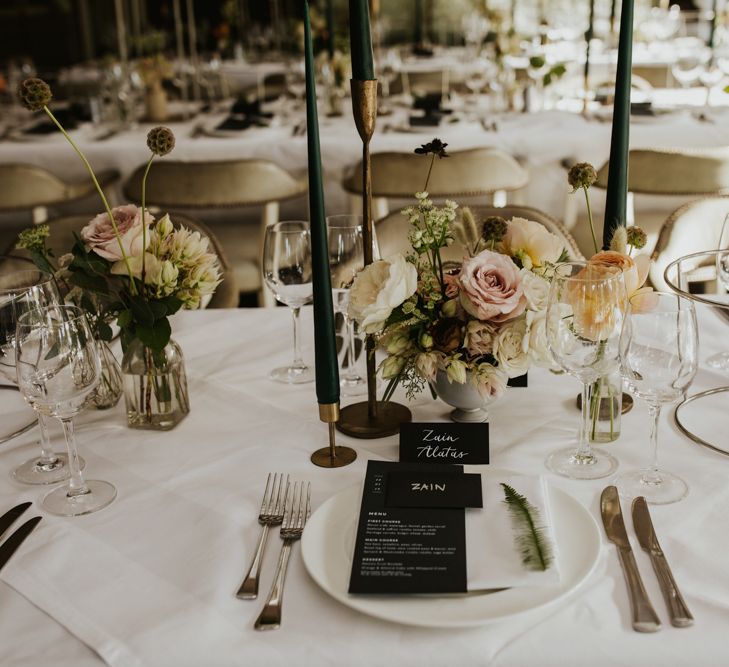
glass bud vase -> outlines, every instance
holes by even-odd
[[[179,345],[171,339],[162,352],[154,352],[136,339],[129,343],[123,357],[122,368],[128,425],[132,428],[155,430],[169,430],[182,421],[189,412],[189,399],[183,354]]]
[[[104,341],[97,341],[98,349],[101,362],[101,370],[99,382],[97,388],[90,398],[90,402],[92,406],[98,409],[108,409],[115,406],[119,401],[122,395],[123,391],[122,373],[121,368],[108,344]]]
[[[590,429],[588,435],[590,442],[597,443],[608,443],[616,440],[620,437],[622,406],[622,381],[619,371],[615,371],[614,373],[601,377],[591,386],[590,397]]]

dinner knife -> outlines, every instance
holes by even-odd
[[[603,523],[608,539],[616,545],[628,589],[632,616],[632,628],[638,632],[654,632],[660,629],[661,623],[649,599],[640,576],[625,527],[617,488],[611,485],[605,488],[601,495],[601,512]]]
[[[32,502],[25,502],[20,504],[19,504],[8,511],[0,517],[0,539],[9,527],[31,506]]]
[[[634,499],[632,503],[632,515],[634,528],[642,549],[649,554],[651,561],[668,609],[672,625],[676,627],[687,627],[692,625],[694,620],[678,588],[654,530],[646,499],[642,496]]]
[[[38,516],[27,521],[18,528],[0,547],[0,570],[4,566],[11,557],[40,521],[42,517]]]

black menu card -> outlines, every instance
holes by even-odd
[[[441,474],[440,484],[447,488],[463,471],[463,466],[369,461],[364,485],[349,588],[350,593],[375,594],[458,593],[467,591],[465,512],[463,508],[474,498],[464,498],[460,507],[403,507],[388,503],[388,482],[390,473],[395,473],[392,484],[402,487],[403,475],[412,473],[412,481],[407,486],[426,485],[426,490],[431,490],[432,474]]]

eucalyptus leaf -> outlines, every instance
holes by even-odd
[[[136,330],[136,336],[144,345],[155,351],[160,351],[164,349],[169,342],[171,335],[171,327],[167,318],[162,318],[156,322],[150,327],[141,325],[137,325]]]

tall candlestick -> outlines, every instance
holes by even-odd
[[[126,26],[124,14],[124,9],[122,0],[115,0],[115,11],[117,39],[119,55],[123,68],[126,73],[126,67],[128,60],[128,51]]]
[[[316,74],[313,50],[308,0],[304,1],[306,106],[310,224],[312,255],[312,272],[314,323],[316,392],[320,419],[332,425],[339,418],[339,406],[340,390],[330,272],[319,135],[315,78]],[[323,467],[338,467],[351,462],[356,458],[356,452],[348,447],[335,447],[333,426],[329,426],[330,447],[317,450],[312,456],[312,462]]]
[[[374,80],[373,52],[371,38],[368,0],[349,0],[350,41],[352,68],[352,78],[359,81]]]
[[[584,73],[584,103],[583,110],[587,112],[588,100],[589,82],[590,60],[591,41],[594,33],[594,4],[595,0],[590,0],[589,19],[588,28],[585,35],[586,45]]]
[[[709,48],[713,50],[715,43],[715,33],[717,16],[718,0],[713,0],[712,4],[711,15],[710,30],[708,39],[707,44]]]
[[[603,234],[603,248],[608,248],[614,232],[619,225],[626,226],[626,218],[628,183],[629,137],[633,23],[633,0],[623,0],[621,16],[616,80],[608,179]]]
[[[611,0],[610,19],[610,34],[612,35],[615,30],[616,8],[616,0]]]
[[[334,22],[333,0],[326,0],[326,15],[327,37],[327,49],[330,60],[333,58],[335,47]]]
[[[415,0],[414,19],[414,45],[416,49],[422,46],[423,42],[423,11],[422,0]]]

